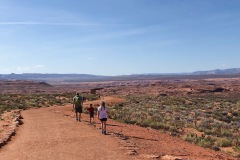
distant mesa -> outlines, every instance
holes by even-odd
[[[187,79],[191,78],[195,79],[204,78],[219,78],[219,77],[223,78],[240,77],[240,68],[231,68],[233,69],[229,69],[221,70],[219,69],[207,71],[198,71],[190,73],[159,73],[137,74],[130,75],[114,76],[104,76],[100,75],[82,74],[49,74],[31,73],[17,74],[13,73],[9,74],[0,74],[0,80],[28,80],[46,82],[50,84],[55,83],[62,82],[66,83],[83,82],[90,82],[111,81],[118,81],[127,80],[125,81],[134,80],[147,80],[168,79]]]
[[[233,69],[229,69],[221,70],[219,69],[207,71],[198,71],[192,73],[195,75],[212,75],[210,74],[219,75],[223,75],[236,74],[240,74],[240,68],[231,68]]]

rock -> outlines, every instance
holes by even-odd
[[[164,97],[168,95],[163,93],[162,93],[158,95]]]
[[[166,155],[162,157],[161,156],[161,160],[183,160],[183,159],[178,157]]]
[[[219,87],[217,89],[216,87],[213,91],[212,89],[212,92],[222,92],[226,89]]]
[[[141,158],[142,156],[145,160],[145,158],[150,159],[158,159],[162,156],[158,155],[141,155]]]
[[[137,151],[135,150],[130,150],[126,153],[129,155],[137,155]]]

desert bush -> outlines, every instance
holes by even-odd
[[[83,96],[87,99],[85,100],[92,101],[100,99],[100,95],[96,94],[84,94]]]
[[[64,95],[60,94],[20,94],[22,95],[15,94],[0,94],[0,114],[4,112],[5,110],[20,109],[27,109],[33,107],[38,107],[56,105],[62,105],[71,102],[69,98],[69,95],[65,93]],[[64,96],[68,95],[68,97],[65,97]],[[64,98],[58,98],[60,97],[64,97]]]
[[[236,104],[237,110],[240,110],[240,102],[239,100]]]
[[[233,148],[236,152],[240,153],[240,146],[234,146]]]
[[[209,148],[213,149],[215,141],[216,140],[209,136],[205,137],[207,138],[203,137],[198,137],[197,143],[196,144],[200,146],[205,148]]]
[[[150,127],[156,129],[162,129],[173,133],[173,135],[179,135],[182,128],[190,126],[200,131],[210,136],[202,137],[197,137],[189,135],[185,139],[194,143],[208,148],[212,148],[223,145],[224,146],[228,144],[234,145],[233,143],[225,142],[214,142],[219,139],[233,139],[236,134],[239,127],[238,123],[240,119],[239,115],[240,111],[240,101],[235,97],[224,97],[217,95],[208,94],[201,97],[199,95],[195,96],[182,97],[180,96],[176,97],[149,96],[142,95],[134,96],[129,95],[125,97],[128,101],[114,106],[113,106],[110,112],[111,116],[116,120],[127,123],[136,124],[146,127]]]
[[[187,141],[191,143],[196,143],[197,141],[197,135],[194,133],[189,133],[183,138],[186,142]]]
[[[203,137],[199,137],[194,133],[190,133],[182,139],[184,139],[184,140],[189,142],[192,143],[193,143],[205,148],[212,148],[214,147],[215,139],[213,139],[213,138],[209,136]]]
[[[232,141],[228,139],[224,138],[220,138],[222,139],[219,139],[214,142],[214,146],[217,147],[231,147],[232,145]]]
[[[234,111],[233,110],[232,115],[236,117],[240,116],[240,112],[238,111]]]
[[[233,135],[234,134],[230,131],[232,130],[225,129],[221,129],[221,136],[224,137],[232,137]]]
[[[201,120],[201,122],[200,122],[198,127],[204,128],[203,131],[207,129],[211,129],[212,127],[212,125],[211,125],[213,122],[214,121],[208,118],[203,118],[205,119]]]

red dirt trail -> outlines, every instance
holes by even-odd
[[[51,111],[52,107],[48,108],[32,109],[22,112],[23,122],[24,124],[19,127],[16,134],[9,143],[0,150],[0,159],[3,160],[57,160],[72,160],[79,159],[83,160],[96,159],[114,159],[118,160],[127,159],[131,159],[131,157],[125,154],[123,150],[120,149],[116,140],[107,135],[102,135],[99,130],[98,133],[93,126],[87,125],[83,122],[78,122],[73,118],[60,115],[55,113]]]

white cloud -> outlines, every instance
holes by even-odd
[[[8,72],[12,70],[9,68],[4,68],[0,70],[4,71],[2,72]]]
[[[89,57],[88,60],[96,60],[96,58]]]
[[[43,65],[37,65],[35,66],[23,66],[17,67],[17,70],[20,71],[27,71],[37,69],[46,67]]]
[[[81,37],[83,38],[77,41],[79,43],[83,43],[93,41],[98,41],[114,39],[118,38],[125,37],[133,36],[146,34],[152,32],[152,33],[156,32],[158,33],[163,32],[163,33],[174,29],[174,27],[170,28],[159,26],[161,25],[151,25],[153,26],[141,27],[133,28],[124,30],[114,31],[109,31],[102,34],[97,34],[90,36],[92,35],[85,37]],[[131,25],[129,24],[118,24],[121,25]]]
[[[48,22],[33,22],[23,21],[19,21],[13,22],[15,21],[11,21],[7,22],[0,22],[0,25],[51,25],[55,26],[53,25],[58,26],[98,26],[113,25],[123,25],[121,24],[111,24],[109,23],[110,24],[105,23],[107,24],[103,23],[68,23],[64,22],[60,23]]]
[[[42,65],[37,65],[32,68],[44,68],[46,66]]]

